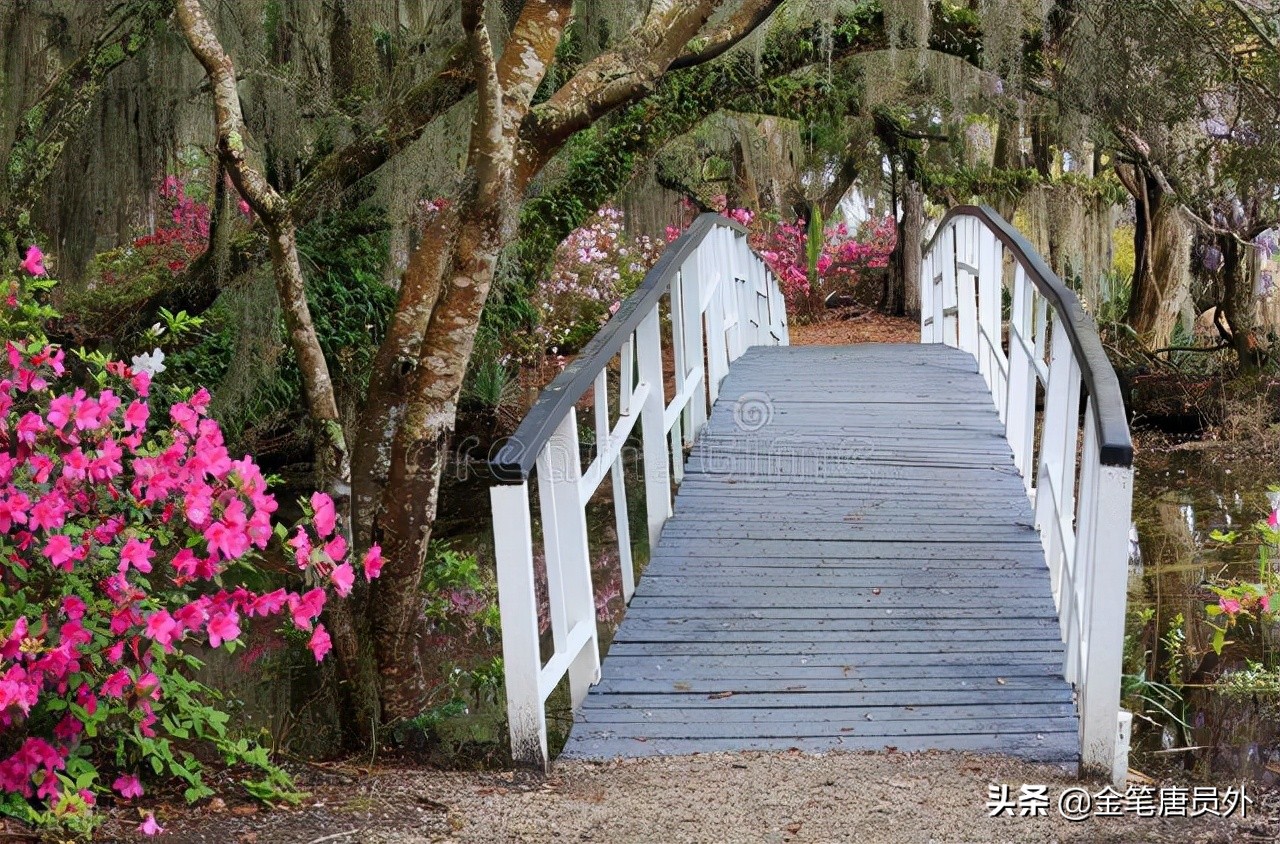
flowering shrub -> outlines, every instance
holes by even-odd
[[[822,298],[833,290],[858,283],[867,270],[887,267],[896,239],[896,224],[891,216],[865,222],[853,233],[844,222],[824,227],[821,243],[815,248],[810,244],[810,227],[804,219],[768,226],[766,220],[746,208],[730,208],[724,194],[710,199],[712,208],[749,229],[749,243],[765,262],[778,280],[791,313],[811,313],[821,306]],[[682,204],[682,222],[666,228],[666,241],[671,243],[688,227],[696,213],[696,207],[686,199]]]
[[[770,232],[755,235],[753,245],[778,279],[789,307],[795,311],[812,311],[819,307],[824,296],[833,290],[857,283],[867,270],[886,267],[896,241],[896,226],[892,217],[887,216],[877,221],[866,220],[854,234],[843,221],[824,228],[822,241],[815,250],[809,243],[810,235],[804,219],[793,223],[781,223]]]
[[[356,575],[331,499],[317,492],[293,534],[271,520],[278,506],[252,458],[232,459],[217,423],[207,417],[209,395],[203,388],[159,414],[151,412],[149,371],[85,355],[86,378],[73,378],[65,353],[29,328],[43,312],[30,298],[28,282],[10,284],[13,305],[0,316],[5,348],[0,364],[0,719],[0,812],[29,821],[89,827],[97,798],[113,789],[120,800],[142,795],[142,771],[183,780],[189,800],[211,795],[195,752],[203,741],[230,762],[256,765],[266,777],[247,786],[261,796],[289,785],[261,747],[230,737],[214,691],[190,679],[199,647],[237,649],[254,619],[284,619],[321,661],[332,645],[320,617],[330,585],[340,596],[350,592]],[[286,551],[284,557],[299,569],[302,587],[259,592],[242,585],[272,545]],[[376,545],[363,560],[364,577],[376,578],[382,561]],[[152,835],[162,828],[148,815],[140,830]]]
[[[588,222],[572,232],[558,247],[550,279],[535,292],[534,303],[541,316],[535,334],[540,347],[557,353],[578,348],[594,335],[627,295],[633,291],[660,255],[663,246],[647,236],[630,237],[624,230],[622,211],[606,204]]]

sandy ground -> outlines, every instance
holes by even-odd
[[[658,842],[674,844],[681,842],[857,842],[861,844],[1075,842],[1231,842],[1276,841],[1280,828],[1280,810],[1275,797],[1258,794],[1245,819],[1126,817],[1068,822],[1056,813],[1058,794],[1080,782],[1057,768],[1022,764],[1004,758],[942,753],[807,755],[792,752],[709,755],[556,765],[550,777],[528,773],[331,769],[300,808],[258,811],[246,806],[218,811],[155,807],[169,831],[159,840],[177,844],[415,844],[422,842]],[[988,787],[1006,783],[1015,796],[1021,784],[1049,785],[1050,807],[1047,817],[988,817]],[[1102,784],[1084,783],[1091,792]]]

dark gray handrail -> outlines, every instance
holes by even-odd
[[[1104,465],[1130,467],[1133,461],[1133,449],[1123,397],[1115,371],[1105,353],[1092,318],[1087,315],[1076,294],[1064,284],[1024,236],[990,206],[963,205],[951,208],[942,219],[924,252],[929,253],[938,237],[955,217],[966,215],[980,218],[1013,255],[1041,294],[1059,315],[1058,324],[1066,330],[1081,373],[1081,377],[1091,401],[1100,444],[1100,462]]]
[[[502,483],[519,483],[528,479],[532,473],[538,456],[569,411],[594,384],[598,374],[620,350],[669,288],[687,257],[693,253],[713,228],[724,227],[746,234],[747,229],[735,221],[720,214],[708,212],[698,216],[687,230],[667,248],[636,289],[574,359],[542,392],[516,430],[489,463],[496,480]]]

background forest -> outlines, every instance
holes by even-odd
[[[0,811],[26,821],[91,831],[98,799],[123,801],[176,779],[193,802],[213,795],[202,771],[248,765],[253,794],[279,800],[293,791],[282,760],[383,750],[443,764],[502,764],[506,748],[485,460],[544,386],[594,334],[698,211],[720,211],[750,228],[750,241],[782,281],[793,322],[813,324],[917,316],[921,250],[947,206],[988,203],[1019,227],[1097,319],[1138,418],[1158,428],[1271,449],[1280,318],[1280,7],[1272,0],[831,0],[498,0],[460,4],[443,0],[0,0],[0,281],[10,293],[2,326],[9,345],[3,547],[8,558],[0,616]],[[1129,690],[1156,747],[1221,746],[1266,768],[1273,730],[1225,713],[1210,726],[1247,721],[1250,739],[1197,735],[1192,710],[1231,707],[1230,697],[1194,702],[1229,667],[1255,672],[1236,697],[1279,689],[1267,630],[1234,657],[1205,625],[1203,595],[1176,607],[1136,602]],[[48,474],[110,447],[150,460],[168,485],[140,493],[135,469],[85,469],[96,491],[57,505],[68,544],[43,547],[16,511],[58,493]],[[1191,523],[1152,486],[1151,536],[1190,533],[1195,554],[1222,554],[1219,588],[1238,588],[1231,535]],[[602,624],[616,623],[623,603],[604,559],[596,594]],[[1257,520],[1263,477],[1233,513],[1247,524]],[[21,428],[24,412],[50,422],[66,409],[62,428]],[[65,664],[40,660],[71,640],[81,650]],[[94,584],[127,559],[106,593]]]

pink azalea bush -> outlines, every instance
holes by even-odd
[[[753,240],[753,245],[778,279],[789,307],[794,312],[812,311],[821,306],[821,300],[830,292],[855,285],[868,270],[887,267],[896,239],[896,226],[891,216],[875,221],[867,221],[853,233],[843,221],[823,228],[823,240],[818,249],[814,266],[810,266],[807,222],[799,219],[794,223],[780,223],[771,231],[759,234]]]
[[[896,241],[896,224],[891,216],[866,221],[853,232],[843,221],[823,228],[823,239],[811,267],[807,221],[802,219],[770,225],[768,220],[746,208],[730,207],[725,194],[710,198],[710,204],[713,209],[749,229],[749,243],[765,262],[778,280],[790,311],[794,314],[811,313],[821,306],[822,299],[830,292],[855,285],[869,270],[887,267]],[[681,223],[666,227],[666,241],[672,242],[683,233],[697,213],[697,207],[686,199],[681,206]]]
[[[606,204],[585,224],[572,232],[557,249],[550,279],[536,290],[533,302],[540,315],[535,339],[539,348],[556,354],[579,347],[593,336],[620,304],[637,286],[660,255],[663,245],[644,235],[633,237],[625,231],[622,211]]]
[[[0,812],[37,823],[92,824],[92,808],[103,793],[130,800],[144,793],[140,773],[170,776],[185,782],[189,800],[210,795],[194,751],[198,742],[213,746],[228,762],[256,764],[266,778],[250,785],[258,794],[288,786],[286,777],[271,765],[264,749],[227,735],[227,715],[216,708],[217,693],[189,679],[202,648],[237,649],[256,619],[278,620],[306,641],[318,661],[332,648],[321,617],[330,588],[345,596],[357,576],[329,497],[313,494],[305,521],[291,532],[272,520],[278,505],[254,460],[229,454],[219,424],[208,417],[209,394],[202,388],[166,409],[150,403],[151,375],[117,361],[86,359],[87,373],[72,375],[65,352],[28,329],[38,309],[19,278],[17,302],[0,313],[4,347],[0,363],[0,694]],[[258,591],[240,584],[271,547],[280,548],[298,569],[297,587]],[[360,563],[364,578],[376,578],[382,561],[376,545]],[[161,827],[150,817],[141,831],[158,832]]]

